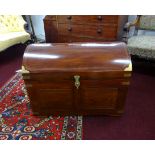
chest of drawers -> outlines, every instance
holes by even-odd
[[[46,40],[46,42],[50,43],[65,42],[95,42],[110,41],[114,41],[121,40],[123,32],[123,27],[124,25],[127,21],[127,16],[109,15],[62,15],[58,16],[54,15],[47,15],[44,19],[44,25]]]

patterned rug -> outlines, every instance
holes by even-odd
[[[54,140],[67,139],[71,140],[76,139],[82,139],[82,116],[71,116],[61,117],[51,116],[47,118],[43,117],[33,116],[33,114],[31,110],[29,99],[27,95],[25,87],[24,82],[21,75],[20,74],[16,74],[0,91],[0,140],[31,140],[29,139],[38,140]]]

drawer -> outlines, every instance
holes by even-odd
[[[76,36],[74,35],[79,36],[91,37],[106,38],[115,38],[117,34],[117,27],[116,25],[110,26],[102,25],[104,26],[97,26],[87,25],[83,25],[67,24],[59,24],[58,29],[58,31],[59,35],[63,35],[66,34],[64,35]]]
[[[58,38],[59,42],[63,43],[68,42],[68,43],[75,42],[97,42],[112,41],[116,41],[116,38],[115,37],[107,38],[102,38],[94,37],[80,36],[75,36],[71,35],[73,36],[67,35],[59,35]]]
[[[69,23],[84,24],[100,24],[98,23],[102,24],[111,23],[116,23],[117,25],[118,17],[117,15],[80,15],[82,16],[76,15],[65,15],[63,16],[57,16],[58,23],[66,23],[71,22]]]

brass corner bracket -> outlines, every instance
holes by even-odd
[[[132,71],[132,63],[130,63],[129,66],[124,69],[124,71]]]
[[[28,70],[27,71],[23,65],[21,71],[22,74],[26,74],[30,73]]]

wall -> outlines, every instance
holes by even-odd
[[[45,16],[46,15],[31,15],[31,17],[34,29],[36,37],[40,40],[41,38],[41,40],[45,40],[45,36],[44,27],[43,20]],[[27,20],[30,28],[30,22],[27,16]]]
[[[128,17],[128,21],[130,22],[135,20],[137,16],[138,15],[131,15],[129,16]],[[130,29],[129,36],[132,36],[134,33],[134,29],[136,28],[132,27]]]

